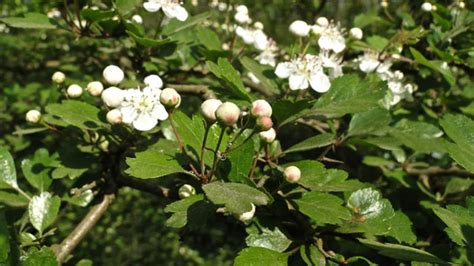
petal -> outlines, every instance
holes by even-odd
[[[133,122],[133,127],[138,130],[141,131],[147,131],[153,129],[158,123],[157,119],[154,118],[150,113],[146,112],[142,112]]]
[[[289,82],[290,88],[291,90],[306,89],[307,89],[309,85],[308,80],[305,76],[301,75],[291,75],[289,78]]]
[[[285,62],[283,63],[279,63],[276,68],[275,73],[279,78],[288,78],[293,72],[293,64],[292,64],[289,62]]]
[[[316,92],[323,93],[328,91],[331,85],[330,81],[327,75],[325,75],[322,71],[314,74],[310,76],[310,82],[311,86]]]
[[[153,109],[151,115],[155,118],[159,120],[166,120],[169,116],[168,112],[167,112],[165,107],[163,105],[159,104],[157,104]]]
[[[149,12],[156,12],[160,10],[161,8],[161,4],[152,2],[145,2],[143,5],[144,8]]]
[[[138,114],[136,111],[136,109],[131,106],[124,106],[126,107],[122,107],[119,109],[122,114],[122,118],[124,123],[129,124],[131,123],[137,118]]]
[[[187,11],[181,6],[178,4],[177,4],[170,7],[163,7],[163,11],[167,17],[172,18],[176,18],[181,21],[185,21],[187,19],[188,15]]]
[[[332,45],[332,49],[335,53],[339,53],[343,51],[344,50],[346,46],[344,38],[341,36],[342,37],[338,37],[334,39],[333,38]]]
[[[332,48],[332,42],[330,38],[324,35],[320,37],[318,41],[318,44],[321,49],[331,50]]]

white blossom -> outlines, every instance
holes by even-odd
[[[236,15],[235,13],[234,18],[238,23],[243,24],[250,24],[252,21],[250,17],[249,18],[249,13],[248,8],[244,5],[240,5],[236,7]]]
[[[426,12],[431,12],[433,10],[433,6],[432,4],[428,2],[424,2],[421,6],[422,10]]]
[[[276,42],[269,38],[266,47],[262,51],[256,58],[256,59],[260,64],[265,65],[269,65],[273,67],[275,67],[276,63],[276,59],[278,50],[278,48],[275,43]]]
[[[297,21],[292,22],[289,27],[290,32],[296,35],[301,37],[305,37],[308,36],[311,29],[311,25],[310,27],[306,22],[299,20],[295,20]]]
[[[108,88],[102,92],[101,97],[104,103],[109,107],[110,107],[114,108],[119,106],[122,102],[124,98],[124,91],[116,87],[110,87]]]
[[[266,49],[269,44],[269,40],[266,34],[260,29],[238,26],[236,29],[236,34],[240,37],[241,37],[245,44],[254,45],[255,48],[262,51]]]
[[[179,0],[149,0],[143,4],[144,8],[149,12],[153,12],[151,13],[157,12],[161,9],[164,13],[167,18],[175,18],[181,21],[185,21],[188,17],[188,13],[185,8],[181,6],[181,4]]]
[[[107,83],[108,83],[111,85],[116,85],[123,81],[125,75],[124,74],[123,70],[117,66],[113,65],[110,65],[106,67],[103,72],[103,76]]]
[[[276,68],[275,74],[281,78],[288,78],[291,91],[292,90],[297,90],[306,89],[310,86],[314,90],[320,93],[328,91],[331,85],[329,77],[324,73],[323,62],[320,57],[308,54],[303,57],[299,57],[288,62],[279,63]]]
[[[144,78],[144,84],[149,87],[152,87],[157,89],[161,89],[163,86],[163,82],[161,78],[157,75],[152,74],[154,75],[150,75]]]
[[[326,50],[331,50],[336,53],[340,53],[344,50],[346,46],[345,39],[343,35],[342,31],[339,25],[332,22],[326,26],[316,25],[312,26],[312,30],[314,34],[319,35],[318,44],[321,49]]]
[[[325,17],[320,17],[316,20],[316,24],[320,25],[318,26],[322,26],[324,27],[329,25],[329,20]]]
[[[124,91],[124,98],[118,108],[122,114],[123,122],[127,124],[131,124],[134,128],[140,131],[147,131],[152,129],[157,125],[159,120],[166,120],[169,116],[165,108],[160,101],[161,90],[150,87],[146,87],[142,90],[138,89],[129,89]]]

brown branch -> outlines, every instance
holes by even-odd
[[[435,175],[454,175],[464,177],[474,177],[474,174],[462,169],[452,166],[454,167],[446,168],[442,168],[437,166],[421,169],[417,168],[413,168],[409,166],[407,166],[404,170],[405,170],[405,172],[411,175],[426,175],[430,176]]]
[[[114,193],[105,195],[100,203],[91,208],[87,215],[83,219],[76,227],[70,235],[65,238],[62,242],[55,250],[56,255],[58,263],[62,264],[80,242],[103,215],[115,198]]]

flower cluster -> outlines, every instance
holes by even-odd
[[[366,73],[376,73],[383,81],[387,81],[387,84],[390,91],[386,98],[388,105],[392,106],[397,104],[403,99],[411,99],[412,95],[416,88],[413,84],[407,83],[404,82],[404,75],[401,71],[395,70],[396,71],[391,70],[392,64],[391,60],[387,60],[383,61],[380,60],[380,55],[377,51],[368,50],[356,60],[359,62],[359,69]]]
[[[153,13],[157,12],[161,9],[167,18],[172,19],[170,18],[175,18],[181,21],[185,21],[188,17],[188,13],[184,7],[183,8],[179,0],[149,0],[143,4],[143,6],[148,12],[152,12]]]

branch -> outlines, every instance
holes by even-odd
[[[410,174],[411,175],[426,175],[430,176],[435,175],[455,175],[465,177],[474,177],[474,174],[462,169],[455,167],[447,168],[442,168],[437,166],[421,169],[413,168],[409,166],[404,169],[406,173]]]
[[[70,234],[62,242],[56,249],[55,251],[58,263],[62,264],[80,242],[103,215],[115,198],[114,193],[105,195],[100,203],[91,208],[87,215],[83,219]]]

